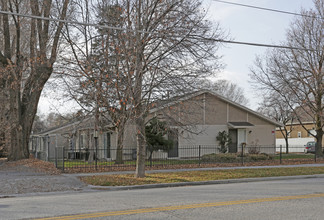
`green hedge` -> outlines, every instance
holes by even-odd
[[[211,154],[203,155],[201,158],[202,162],[211,162],[230,163],[240,162],[242,161],[241,154],[230,154],[232,153],[216,154],[215,153]],[[273,158],[273,156],[262,153],[263,154],[245,154],[244,157],[244,161],[246,162],[263,161],[268,160],[272,160]]]

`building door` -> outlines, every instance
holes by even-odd
[[[111,158],[111,134],[108,132],[104,134],[104,154],[105,158]]]
[[[173,141],[173,145],[172,149],[168,151],[168,157],[177,157],[179,156],[178,149],[178,134],[177,130],[173,129],[168,135],[168,139]]]
[[[238,136],[237,134],[238,140],[238,145],[239,149],[242,149],[242,143],[246,143],[247,142],[246,133],[246,129],[238,129]]]
[[[231,139],[231,143],[229,145],[229,153],[236,153],[237,151],[237,138],[238,140],[237,136],[238,134],[237,129],[229,129],[229,136]]]

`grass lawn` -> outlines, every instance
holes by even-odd
[[[314,154],[302,154],[304,153],[300,154],[293,153],[287,154],[283,153],[282,155],[282,159],[314,159]],[[281,159],[280,158],[280,155],[278,155],[280,154],[276,155],[274,159],[277,160]]]
[[[180,160],[174,159],[170,160],[166,159],[162,160],[154,160],[152,161],[152,165],[173,164],[173,165],[190,164],[198,164],[200,160],[196,159]],[[88,163],[87,161],[81,160],[65,160],[64,163],[64,167],[69,168],[70,168],[81,166],[94,166],[96,162]],[[292,154],[282,154],[282,158],[283,160],[288,159],[311,159],[311,161],[314,157],[314,154],[296,154],[290,153]],[[103,162],[99,161],[98,160],[97,165],[102,166],[112,166],[116,165],[114,161],[107,161]],[[136,161],[135,160],[133,161],[124,161],[124,165],[136,165]],[[279,160],[280,159],[280,155],[275,155],[273,159],[275,160]],[[146,166],[150,166],[151,164],[149,160],[146,161]],[[62,161],[59,161],[59,167],[62,167]],[[204,163],[203,156],[201,162]],[[225,156],[227,155],[228,156],[230,154],[225,154]],[[232,161],[228,161],[226,162],[230,162]],[[227,161],[222,161],[225,162]]]
[[[170,160],[164,159],[166,160],[152,160],[152,165],[172,164],[176,165],[181,164],[198,164],[199,162],[199,160],[198,159],[194,160]],[[93,166],[95,165],[95,161],[94,161],[91,163],[88,162],[83,160],[65,160],[64,163],[64,167],[69,168],[80,166]],[[97,165],[106,166],[112,166],[116,165],[114,161],[108,161],[102,162],[99,161],[98,160]],[[124,164],[121,165],[131,165],[135,166],[136,165],[136,161],[135,160],[133,161],[124,161]],[[150,160],[146,160],[146,166],[150,166],[151,164]],[[59,166],[62,167],[62,161],[59,161]]]
[[[226,170],[204,171],[195,171],[181,172],[163,173],[147,174],[145,178],[134,178],[134,175],[109,175],[89,176],[79,178],[83,181],[88,184],[102,186],[117,186],[138,185],[151,184],[166,183],[187,182],[204,181],[217,180],[228,179],[251,178],[262,177],[285,176],[305,175],[320,174],[324,174],[324,167],[301,167],[297,168],[272,168],[250,169],[236,169]]]

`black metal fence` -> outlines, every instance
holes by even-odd
[[[237,148],[237,152],[233,153],[228,153],[228,149],[222,149],[220,146],[212,145],[181,146],[168,152],[160,150],[150,152],[148,149],[146,153],[146,165],[148,169],[169,168],[184,168],[210,166],[239,166],[253,164],[260,165],[264,164],[275,163],[279,164],[286,163],[312,163],[318,160],[314,154],[307,153],[304,146],[296,146],[290,147],[296,152],[285,153],[286,149],[281,146],[277,147],[273,146],[248,146],[244,144]],[[61,169],[65,172],[81,172],[104,171],[127,170],[135,170],[137,154],[136,147],[119,149],[110,147],[109,149],[105,148],[72,150],[64,147],[55,147],[54,151],[47,149],[48,155],[44,157],[44,153],[37,152],[35,156],[40,155],[47,160],[55,163],[56,167]]]

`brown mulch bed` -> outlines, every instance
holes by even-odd
[[[0,165],[0,171],[18,171],[33,172],[42,173],[50,175],[56,175],[61,174],[61,170],[57,169],[53,163],[44,161],[37,159],[33,158],[25,159],[17,161],[8,161],[4,158],[1,158]]]

